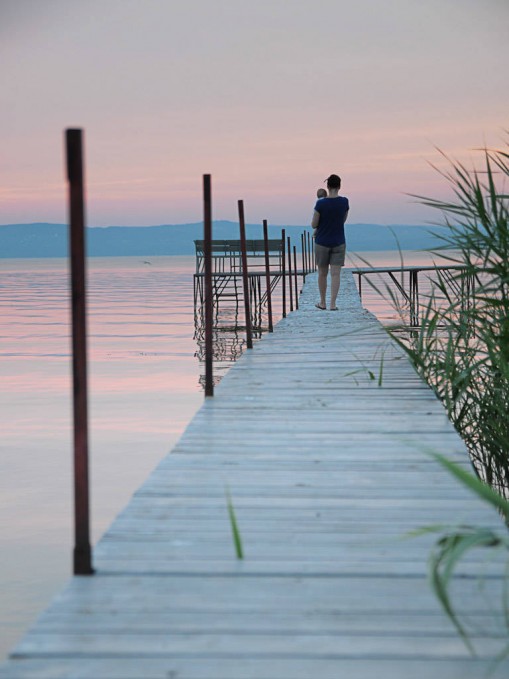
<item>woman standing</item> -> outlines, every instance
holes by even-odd
[[[341,186],[341,180],[338,175],[332,174],[327,179],[328,196],[317,201],[315,205],[312,221],[312,226],[314,230],[316,263],[318,268],[318,283],[320,300],[315,306],[324,311],[326,307],[327,278],[330,266],[331,279],[330,310],[337,311],[336,301],[339,290],[341,269],[344,265],[346,248],[344,226],[349,210],[349,203],[347,198],[339,195],[339,190]]]

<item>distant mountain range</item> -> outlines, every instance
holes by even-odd
[[[87,254],[92,257],[127,256],[194,255],[194,241],[203,238],[203,226],[200,222],[188,224],[135,227],[118,226],[102,227],[87,227]],[[63,224],[32,223],[0,226],[0,258],[66,257],[68,253],[68,226]],[[349,251],[365,251],[394,250],[400,248],[404,250],[415,250],[433,248],[441,244],[436,234],[441,227],[434,227],[432,234],[429,227],[406,225],[346,224],[346,234]],[[218,221],[213,223],[213,239],[239,239],[239,228],[236,222]],[[311,231],[310,226],[269,226],[269,239],[281,236],[281,229],[285,228],[293,243],[300,249],[300,235],[304,230]],[[262,226],[250,224],[246,226],[246,238],[263,238]]]

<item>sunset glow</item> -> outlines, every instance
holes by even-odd
[[[504,0],[472,1],[432,0],[424,4],[402,0],[346,2],[323,0],[316,2],[200,0],[191,4],[170,1],[68,0],[4,0],[0,12],[2,166],[0,170],[0,223],[66,221],[62,134],[65,127],[78,126],[86,130],[88,221],[89,225],[143,225],[191,222],[201,220],[201,175],[213,173],[215,219],[236,219],[236,199],[245,198],[247,220],[287,224],[307,224],[316,189],[332,170],[342,175],[344,193],[350,197],[352,222],[421,223],[429,219],[428,211],[406,197],[408,193],[443,195],[443,180],[428,165],[440,161],[434,146],[468,162],[473,147],[499,144],[506,130],[509,97],[497,74],[508,55],[507,31],[509,6]]]

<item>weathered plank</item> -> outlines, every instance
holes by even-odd
[[[89,679],[93,677],[99,679],[308,679],[316,677],[323,679],[336,679],[343,676],[359,679],[372,679],[376,677],[388,677],[395,679],[479,679],[486,677],[493,679],[507,679],[507,667],[502,663],[494,666],[493,661],[476,658],[431,659],[419,655],[411,659],[382,657],[360,659],[356,658],[331,656],[310,658],[301,656],[260,658],[254,655],[213,657],[204,654],[191,657],[157,658],[145,656],[141,658],[91,658],[85,655],[75,658],[61,658],[29,659],[12,663],[0,672],[1,679]],[[342,674],[338,674],[338,666]]]

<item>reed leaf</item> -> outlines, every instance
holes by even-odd
[[[432,456],[464,485],[472,491],[482,499],[490,504],[502,513],[506,521],[509,522],[509,502],[496,492],[486,483],[481,480],[476,476],[468,472],[442,455],[437,453],[432,453]]]
[[[239,529],[235,511],[231,497],[228,487],[225,492],[227,500],[227,506],[230,523],[235,550],[237,559],[241,560],[244,558],[244,554],[242,541],[241,534]]]
[[[420,328],[405,338],[390,331],[393,339],[407,354],[417,371],[428,383],[442,401],[452,422],[467,444],[473,465],[473,474],[434,451],[432,456],[466,488],[501,514],[505,522],[498,531],[479,526],[429,526],[413,531],[412,536],[435,532],[439,535],[429,559],[429,575],[433,591],[468,647],[473,652],[467,629],[455,611],[450,592],[451,579],[457,566],[470,550],[480,549],[509,552],[509,428],[508,424],[509,400],[509,198],[505,186],[509,181],[509,149],[491,150],[482,148],[482,170],[468,168],[439,151],[449,164],[449,170],[436,168],[449,184],[453,197],[450,201],[414,195],[421,203],[441,212],[445,229],[438,236],[442,244],[435,252],[452,265],[460,267],[452,276],[436,272],[432,291],[422,311]],[[502,602],[508,636],[509,632],[509,558]],[[499,657],[505,657],[509,651],[509,643]]]

